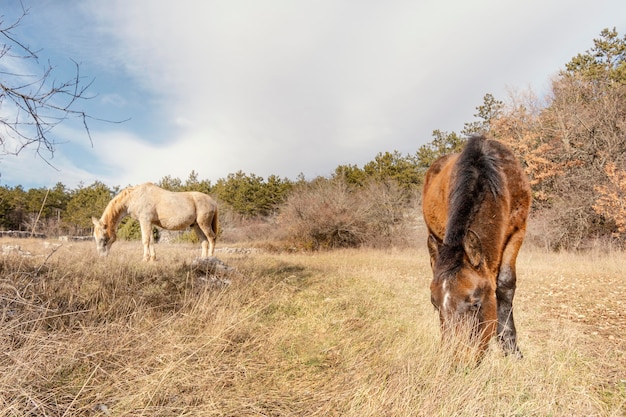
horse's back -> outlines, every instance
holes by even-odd
[[[147,209],[158,207],[162,210],[167,209],[182,211],[189,211],[189,208],[194,205],[194,200],[183,193],[175,192],[164,189],[152,183],[148,182],[135,187],[134,194],[134,201]]]
[[[506,234],[512,233],[514,229],[525,229],[531,202],[531,190],[527,176],[517,158],[508,146],[500,142],[493,140],[485,140],[486,152],[490,152],[490,156],[494,161],[494,165],[500,173],[503,184],[502,183],[501,197],[496,204],[501,206],[504,211],[505,218],[504,222],[508,227]]]
[[[148,182],[135,187],[135,193],[141,195],[141,199],[150,204],[171,205],[175,207],[183,205],[197,206],[211,208],[216,205],[215,201],[208,195],[204,193],[196,191],[170,191],[162,188],[152,183]]]
[[[449,188],[450,182],[448,181],[452,174],[452,170],[459,156],[458,152],[440,157],[430,166],[425,175],[422,197],[422,210],[425,221],[430,233],[434,234],[439,240],[443,240],[448,213],[449,193]]]
[[[508,235],[512,229],[525,229],[531,198],[531,192],[526,175],[514,154],[508,146],[494,140],[481,139],[479,143],[478,157],[484,157],[495,171],[492,175],[497,176],[494,180],[501,183],[492,193],[501,195],[497,200],[490,203],[476,202],[469,202],[483,204],[483,209],[477,213],[475,222],[485,224],[491,223],[492,212],[499,211],[502,215],[503,227]],[[461,152],[441,157],[432,164],[427,171],[425,176],[422,201],[423,216],[430,233],[435,235],[439,240],[443,241],[450,211],[459,209],[450,206],[450,201],[452,189],[458,186],[459,171],[465,168],[458,165],[468,163],[464,160],[460,160]],[[489,174],[479,171],[474,175],[484,176]],[[469,201],[473,196],[467,196]]]
[[[193,191],[188,193],[193,200],[196,206],[196,208],[199,212],[208,213],[214,213],[217,208],[217,204],[213,198],[207,194],[201,192]]]
[[[532,193],[527,176],[518,160],[509,147],[497,141],[489,141],[490,145],[496,150],[500,168],[503,178],[506,183],[506,191],[508,199],[508,226],[510,233],[515,229],[520,229],[525,230],[526,224],[530,209],[532,197]]]

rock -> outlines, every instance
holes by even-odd
[[[192,270],[197,274],[204,275],[211,275],[222,274],[234,271],[234,269],[222,261],[215,257],[209,257],[207,258],[196,258],[192,261],[191,266]]]
[[[192,273],[196,276],[201,283],[213,286],[225,286],[230,285],[231,281],[230,277],[234,274],[238,273],[236,269],[232,267],[215,257],[210,257],[206,258],[195,258],[190,265]]]

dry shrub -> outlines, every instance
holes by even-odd
[[[536,246],[551,250],[587,250],[600,245],[608,248],[612,247],[619,248],[622,244],[619,239],[606,233],[609,228],[605,219],[593,211],[590,205],[575,205],[569,199],[555,199],[552,206],[536,210],[531,215],[527,230],[526,241]]]
[[[322,180],[306,184],[295,190],[284,205],[279,216],[279,224],[283,229],[287,239],[296,247],[315,250],[320,249],[358,247],[389,247],[403,244],[407,239],[407,202],[402,190],[393,182],[372,182],[362,187],[351,186],[340,180]]]
[[[217,241],[224,244],[245,243],[252,243],[256,244],[269,241],[281,240],[281,232],[277,226],[275,216],[256,216],[252,217],[243,215],[235,211],[224,205],[220,213],[220,229],[221,233]]]

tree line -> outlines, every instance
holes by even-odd
[[[530,179],[533,192],[532,216],[548,246],[555,248],[582,248],[598,238],[623,245],[626,240],[626,36],[620,38],[616,30],[604,29],[589,50],[572,58],[551,82],[549,91],[541,97],[530,91],[515,92],[503,100],[498,100],[490,94],[485,95],[473,122],[466,123],[460,133],[435,130],[430,141],[412,154],[404,155],[397,151],[381,152],[363,166],[341,164],[329,176],[306,180],[302,174],[294,180],[272,175],[267,178],[238,171],[214,182],[199,178],[194,170],[185,181],[167,176],[155,183],[163,188],[174,191],[196,190],[213,195],[220,203],[221,210],[237,214],[241,219],[265,218],[282,219],[284,228],[291,231],[292,236],[306,236],[306,247],[356,246],[375,236],[391,234],[403,217],[402,212],[418,204],[424,173],[437,157],[460,150],[470,134],[483,133],[509,145],[519,157]],[[71,189],[60,183],[54,187],[25,190],[21,187],[0,187],[0,229],[38,231],[50,234],[87,235],[91,229],[91,216],[99,216],[108,202],[120,189],[97,182]],[[323,212],[331,225],[320,225],[316,218]],[[365,217],[358,221],[353,217],[360,213]]]

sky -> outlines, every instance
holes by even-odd
[[[238,171],[266,178],[271,175],[292,179],[331,175],[339,165],[364,165],[381,152],[412,154],[432,139],[432,131],[460,132],[464,124],[475,120],[476,107],[482,104],[485,93],[505,102],[512,92],[531,90],[541,96],[549,91],[550,81],[575,55],[588,51],[604,28],[616,28],[621,38],[626,32],[626,3],[622,0],[526,0],[388,0],[179,0],[175,2],[158,0],[2,0],[0,27],[14,22],[25,7],[29,12],[12,32],[19,41],[37,51],[38,61],[0,58],[0,83],[9,70],[34,75],[49,63],[54,67],[52,79],[61,82],[74,78],[77,63],[91,99],[79,102],[74,109],[87,112],[90,138],[79,119],[68,119],[53,129],[49,137],[57,143],[55,153],[38,156],[33,147],[22,150],[17,156],[9,154],[15,141],[6,137],[0,153],[0,186],[52,187],[60,181],[70,189],[100,181],[111,187],[159,181],[166,176],[186,180],[192,171],[213,183]],[[9,118],[15,112],[6,100],[0,103],[0,117]]]

